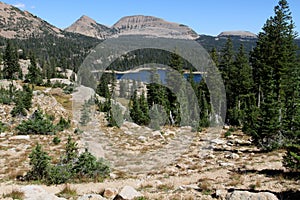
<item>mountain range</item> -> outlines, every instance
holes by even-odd
[[[163,37],[181,39],[187,39],[194,40],[199,38],[199,36],[196,32],[186,25],[167,21],[153,16],[146,16],[142,15],[128,16],[122,18],[113,25],[114,26],[109,27],[99,23],[85,15],[82,16],[70,26],[64,30],[62,30],[50,24],[44,20],[26,11],[23,11],[13,6],[0,2],[0,36],[7,38],[13,38],[24,39],[32,37],[42,37],[49,34],[61,37],[66,37],[66,32],[81,34],[90,37],[96,38],[101,40],[122,35],[144,35],[156,37]],[[227,31],[220,33],[219,37],[238,36],[244,38],[254,38],[257,36],[253,33],[242,31]]]

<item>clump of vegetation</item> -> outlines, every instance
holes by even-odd
[[[23,200],[25,196],[24,193],[24,192],[17,190],[11,190],[13,191],[7,194],[3,195],[3,198],[10,198],[18,200]]]
[[[33,113],[31,117],[27,120],[22,121],[16,128],[17,129],[19,134],[33,134],[48,135],[52,135],[56,133],[56,131],[62,131],[66,129],[70,128],[70,119],[66,120],[65,119],[61,117],[59,121],[55,126],[53,123],[54,118],[52,115],[48,116],[49,115],[44,115],[42,111],[39,109]]]
[[[62,117],[60,117],[60,119],[58,123],[57,125],[56,123],[56,128],[58,131],[62,131],[66,129],[70,128],[70,122],[71,124],[70,119],[66,120]]]
[[[7,128],[4,123],[0,121],[0,133],[6,131]]]
[[[232,132],[228,130],[229,131],[226,131],[224,136],[227,137],[231,136],[232,134]]]
[[[37,180],[39,181],[47,179],[49,174],[50,162],[51,159],[47,152],[45,152],[40,144],[37,144],[35,148],[32,151],[29,156],[30,160],[31,169],[26,175],[26,179],[29,180]]]
[[[30,159],[31,170],[27,173],[26,178],[28,180],[36,180],[44,182],[48,184],[60,184],[72,181],[82,180],[86,180],[101,181],[105,178],[109,176],[110,168],[107,162],[103,159],[96,160],[96,157],[86,150],[83,154],[79,154],[77,144],[69,135],[65,149],[65,153],[61,157],[60,161],[56,165],[51,165],[50,162],[51,159],[45,151],[43,151],[41,145],[37,144],[37,145],[32,151],[29,157]]]
[[[285,156],[284,157],[284,163],[283,161],[284,166],[290,169],[295,171],[300,170],[300,145],[296,144],[292,144],[287,146],[287,152]]]
[[[55,145],[58,145],[61,141],[61,139],[59,137],[55,136],[52,141]]]
[[[25,121],[22,121],[17,127],[19,134],[33,134],[50,135],[55,134],[55,126],[49,119],[45,117],[41,110],[36,110],[31,117],[31,118]]]
[[[32,104],[32,98],[33,94],[32,93],[32,89],[27,85],[23,85],[23,91],[17,91],[14,97],[13,96],[13,100],[15,104],[15,106],[11,112],[12,116],[14,117],[19,115],[26,116],[27,114],[26,110],[28,110],[31,108]]]

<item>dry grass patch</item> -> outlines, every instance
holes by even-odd
[[[161,184],[156,187],[158,190],[166,192],[170,190],[173,190],[174,189],[174,185],[170,183],[163,183],[165,184]]]
[[[241,176],[243,175],[237,174],[233,174],[230,179],[231,181],[227,184],[230,186],[232,186],[243,185],[244,179],[245,178]]]
[[[66,184],[62,190],[56,195],[60,197],[66,198],[68,199],[77,197],[77,190],[74,188],[70,188],[72,187],[68,184]]]
[[[56,99],[56,101],[62,105],[65,109],[71,111],[72,109],[72,103],[71,99],[70,101],[71,95],[62,95],[55,94],[51,95]]]
[[[17,190],[11,190],[13,191],[7,194],[3,195],[3,198],[10,198],[20,200],[24,199],[25,195],[24,196],[24,192]]]

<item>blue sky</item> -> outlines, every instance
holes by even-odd
[[[258,33],[268,17],[273,16],[273,7],[277,4],[277,0],[251,0],[246,1],[242,0],[5,0],[4,2],[10,4],[15,5],[21,9],[26,10],[38,16],[52,24],[60,28],[65,28],[70,25],[82,15],[86,15],[94,19],[99,23],[109,26],[111,26],[122,17],[126,16],[139,14],[155,16],[170,21],[188,25],[190,27],[200,34],[217,35],[222,31],[233,30],[243,30],[250,31],[254,33]],[[296,31],[300,33],[300,0],[288,0],[293,15],[293,19],[296,25]]]

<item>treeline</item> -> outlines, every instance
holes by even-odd
[[[31,53],[35,55],[38,63],[40,64],[42,68],[53,67],[51,68],[60,67],[63,69],[71,69],[76,72],[85,58],[90,52],[90,50],[97,46],[101,41],[97,39],[77,34],[69,33],[64,33],[64,37],[59,37],[49,34],[42,37],[23,39],[25,40],[17,39],[7,39],[0,37],[0,45],[2,48],[3,56],[8,40],[18,51],[18,57],[24,59],[28,59]]]

